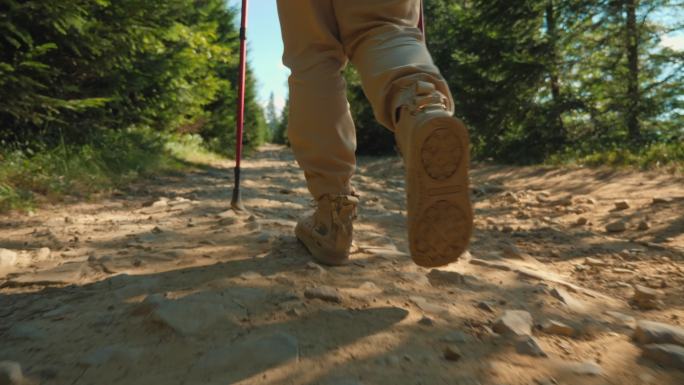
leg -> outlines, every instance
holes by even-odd
[[[331,265],[341,265],[349,262],[349,253],[352,242],[353,226],[358,200],[352,194],[350,180],[355,169],[355,155],[356,143],[355,130],[346,96],[346,83],[341,74],[348,61],[342,46],[331,0],[277,0],[284,43],[284,63],[292,72],[289,80],[290,90],[290,111],[288,131],[290,142],[299,165],[304,170],[309,190],[317,201],[317,209],[313,214],[298,221],[295,231],[296,236],[307,248],[318,262]]]
[[[347,62],[339,37],[331,0],[277,0],[278,9],[284,43],[283,63],[292,71],[289,79],[290,93],[290,110],[288,136],[298,163],[305,173],[309,190],[317,200],[325,194],[340,195],[352,193],[350,181],[355,169],[355,155],[356,143],[355,130],[346,96],[346,83],[341,74]]]
[[[420,7],[420,0],[333,0],[345,51],[359,71],[365,92],[379,121],[394,132],[403,157],[406,171],[407,221],[409,244],[412,258],[419,265],[429,267],[445,265],[456,260],[467,248],[472,231],[473,215],[469,197],[468,178],[469,155],[467,130],[460,120],[453,118],[453,102],[448,86],[433,63],[417,25]]]
[[[418,81],[430,82],[445,97],[448,111],[453,112],[453,103],[449,87],[434,64],[425,44],[421,31],[417,27],[420,10],[420,0],[375,0],[371,2],[364,0],[333,0],[340,31],[340,36],[346,53],[361,75],[364,91],[372,106],[377,120],[387,128],[394,130],[394,100],[402,90],[414,87]]]

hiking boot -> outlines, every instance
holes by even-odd
[[[468,167],[469,163],[469,141],[466,126],[458,119],[454,118],[448,110],[446,97],[436,90],[432,83],[419,81],[412,88],[402,90],[395,100],[395,136],[404,160],[406,175],[407,215],[408,237],[412,258],[416,264],[426,267],[437,267],[456,261],[468,246],[473,226],[473,216],[469,193]]]
[[[352,242],[353,221],[356,217],[356,209],[358,202],[358,198],[346,195],[333,196],[325,195],[317,201],[317,209],[311,216],[304,218],[298,222],[295,231],[296,236],[307,248],[317,262],[328,265],[343,265],[349,262],[349,255]]]

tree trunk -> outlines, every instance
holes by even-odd
[[[637,144],[641,139],[641,132],[639,119],[640,105],[639,64],[639,33],[636,14],[639,0],[625,0],[626,16],[626,46],[628,65],[626,124],[630,141]]]
[[[559,74],[558,55],[557,49],[558,45],[558,35],[554,2],[553,0],[548,0],[547,3],[545,15],[550,48],[549,73],[550,85],[553,103],[552,120],[555,124],[555,136],[558,141],[557,145],[561,145],[565,142],[566,134],[561,115],[561,94]]]

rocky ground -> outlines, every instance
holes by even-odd
[[[362,202],[353,251],[353,265],[331,269],[313,263],[291,233],[297,217],[311,207],[302,176],[288,150],[267,146],[245,164],[244,201],[251,214],[238,215],[229,210],[231,165],[217,165],[186,174],[147,180],[102,201],[45,207],[32,215],[5,215],[0,223],[0,384],[310,384],[333,385],[384,384],[534,385],[559,384],[684,384],[684,179],[666,174],[560,168],[475,166],[472,173],[477,228],[470,252],[450,267],[428,270],[414,266],[406,252],[402,165],[398,158],[362,159],[355,181]]]

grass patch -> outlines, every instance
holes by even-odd
[[[567,151],[561,154],[555,155],[549,158],[548,163],[556,165],[570,164],[597,167],[599,166],[620,167],[627,167],[638,168],[643,170],[656,169],[663,170],[668,172],[675,173],[684,171],[684,144],[680,143],[656,143],[637,150],[626,148],[615,148],[587,153],[582,153],[578,151]]]
[[[182,171],[196,165],[213,163],[223,159],[218,155],[210,152],[203,147],[201,138],[194,136],[173,136],[144,129],[130,129],[125,131],[104,133],[84,146],[64,146],[36,151],[24,150],[0,151],[0,212],[15,210],[30,211],[41,201],[57,202],[68,196],[73,196],[86,198],[95,193],[106,192],[125,185],[144,176]]]

